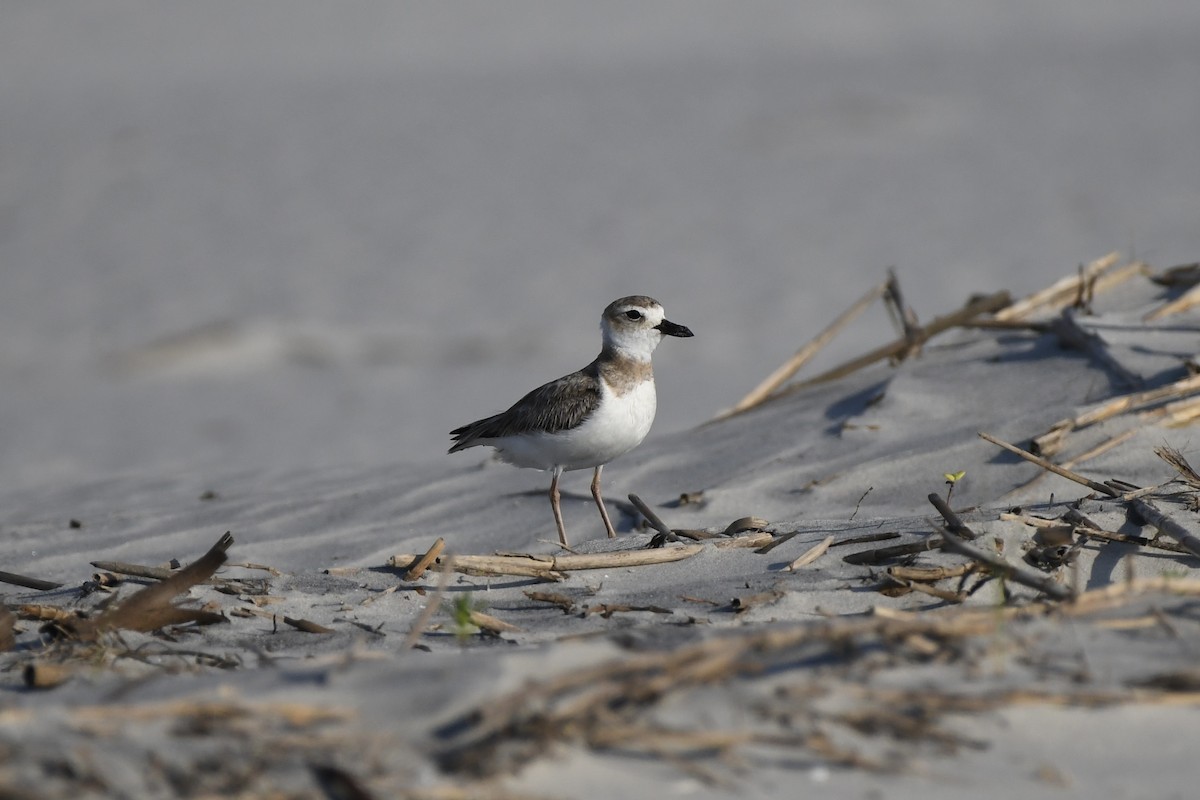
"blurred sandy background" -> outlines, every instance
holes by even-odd
[[[7,490],[175,469],[207,475],[319,465],[442,462],[449,428],[504,408],[525,390],[582,365],[596,353],[599,309],[619,294],[650,293],[697,336],[659,352],[660,433],[696,424],[732,402],[894,265],[913,305],[927,318],[954,308],[974,291],[1037,289],[1085,260],[1119,248],[1162,267],[1200,257],[1200,5],[1193,2],[819,3],[150,3],[80,2],[0,4],[0,477]],[[826,360],[875,344],[888,332],[877,318],[832,349]]]

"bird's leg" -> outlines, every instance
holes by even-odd
[[[558,488],[558,482],[564,468],[555,466],[549,494],[551,504],[560,540],[563,547],[568,547],[563,520],[559,502],[560,500],[560,494]]]
[[[601,473],[603,464],[595,468],[593,480],[591,484],[591,491],[601,515],[609,538],[615,538],[616,534],[613,527],[603,501],[601,494]]]

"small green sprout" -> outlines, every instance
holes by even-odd
[[[949,488],[948,489],[946,500],[947,504],[948,504],[954,488],[958,481],[965,477],[966,471],[962,471],[944,473],[943,475]]]
[[[480,611],[486,607],[486,602],[481,600],[475,600],[471,592],[466,592],[456,597],[452,602],[445,604],[444,609],[451,619],[451,628],[461,643],[471,636],[479,632],[479,628],[472,620],[472,616],[476,611]]]

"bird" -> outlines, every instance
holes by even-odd
[[[605,308],[601,316],[602,350],[586,367],[530,391],[504,412],[469,423],[450,432],[453,443],[448,454],[479,446],[492,446],[501,460],[516,466],[553,472],[549,495],[560,543],[568,547],[560,505],[559,480],[564,471],[594,468],[591,491],[609,538],[616,536],[601,494],[602,467],[640,444],[651,428],[657,405],[651,355],[664,336],[684,338],[694,336],[688,327],[666,320],[662,304],[646,295],[633,295],[616,299]]]

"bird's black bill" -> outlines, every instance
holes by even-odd
[[[674,323],[664,319],[655,328],[665,335],[669,336],[685,338],[694,336],[692,331],[685,326]]]

